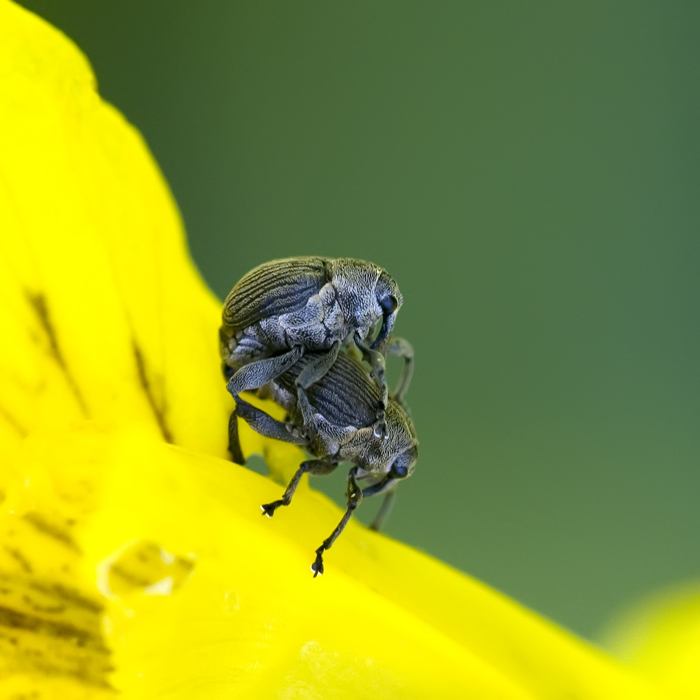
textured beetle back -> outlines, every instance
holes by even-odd
[[[306,390],[309,401],[315,412],[320,413],[329,423],[340,426],[353,426],[358,428],[370,426],[377,420],[377,413],[381,405],[381,395],[376,385],[360,362],[341,352],[331,369],[317,382],[313,384]],[[295,367],[278,378],[276,382],[288,392],[296,394],[295,379],[307,363],[317,355],[309,353],[302,357]]]
[[[304,308],[310,297],[318,293],[327,281],[326,274],[327,258],[315,257],[299,257],[272,261],[258,266],[245,275],[233,288],[224,302],[223,321],[225,325],[235,330],[243,330],[264,319],[298,311]]]

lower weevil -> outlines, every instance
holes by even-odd
[[[237,418],[241,418],[260,434],[304,447],[314,458],[303,462],[291,480],[281,499],[262,506],[263,514],[271,517],[279,507],[289,505],[303,474],[320,475],[331,474],[342,460],[353,463],[348,475],[347,509],[339,524],[316,551],[316,558],[312,566],[314,577],[324,572],[323,553],[331,547],[364,497],[382,494],[387,495],[373,526],[376,530],[388,513],[396,484],[411,475],[417,460],[417,440],[412,422],[403,405],[403,391],[402,384],[389,398],[385,411],[386,437],[378,437],[373,428],[382,403],[380,392],[360,362],[348,354],[340,354],[324,376],[302,393],[298,393],[296,379],[307,363],[313,363],[317,358],[312,352],[301,356],[295,365],[260,389],[258,395],[272,399],[287,411],[289,420],[280,422],[235,394],[236,407],[229,422],[230,449],[235,462],[243,465],[244,461],[239,442]],[[366,479],[372,482],[362,489],[358,482]]]

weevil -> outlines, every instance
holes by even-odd
[[[237,464],[245,463],[239,443],[237,418],[241,418],[262,435],[302,446],[314,459],[303,461],[280,499],[262,506],[263,514],[271,517],[279,507],[289,505],[303,474],[326,475],[334,471],[341,461],[353,463],[348,475],[347,509],[338,525],[316,551],[316,558],[311,567],[315,577],[324,572],[323,553],[333,545],[364,497],[385,494],[384,501],[372,527],[377,530],[388,513],[397,483],[412,474],[417,458],[417,440],[413,424],[404,406],[401,386],[390,396],[385,409],[386,438],[375,435],[374,426],[377,412],[382,409],[381,393],[358,360],[345,353],[339,355],[327,372],[304,393],[298,395],[296,380],[308,365],[316,361],[319,353],[306,353],[291,368],[260,389],[258,395],[275,401],[287,411],[288,421],[280,421],[235,395],[236,406],[229,423],[230,450]],[[366,479],[372,482],[362,489],[357,482]]]
[[[229,391],[236,395],[247,390],[256,390],[295,366],[305,352],[314,351],[313,360],[304,362],[304,369],[294,375],[298,395],[323,377],[336,360],[342,346],[354,343],[368,363],[381,393],[381,404],[373,427],[378,436],[386,437],[384,417],[388,399],[383,350],[392,330],[403,300],[395,280],[380,267],[372,263],[352,258],[297,257],[267,262],[251,270],[234,285],[224,303],[220,333],[220,351]],[[408,387],[412,369],[412,357],[405,356],[402,383]],[[379,330],[372,341],[372,336],[378,325]],[[392,354],[401,354],[402,346]]]

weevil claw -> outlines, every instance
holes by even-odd
[[[261,505],[262,514],[267,517],[270,518],[273,516],[277,506],[273,503],[265,504]]]
[[[311,570],[314,574],[314,579],[319,575],[324,575],[324,567],[323,562],[322,555],[318,554],[315,561],[311,566]]]

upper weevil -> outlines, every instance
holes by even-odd
[[[374,428],[377,436],[386,436],[385,410],[388,400],[383,351],[403,300],[396,281],[380,267],[370,262],[349,258],[297,257],[267,262],[253,269],[237,282],[225,300],[220,338],[220,349],[230,393],[235,396],[244,391],[258,389],[294,366],[306,351],[320,351],[297,376],[296,385],[299,395],[324,376],[337,358],[341,345],[353,342],[371,366],[373,375],[381,391],[382,404]],[[395,338],[387,351],[405,357],[403,380],[404,393],[410,379],[413,357],[409,345]],[[374,341],[371,336],[382,321]]]

